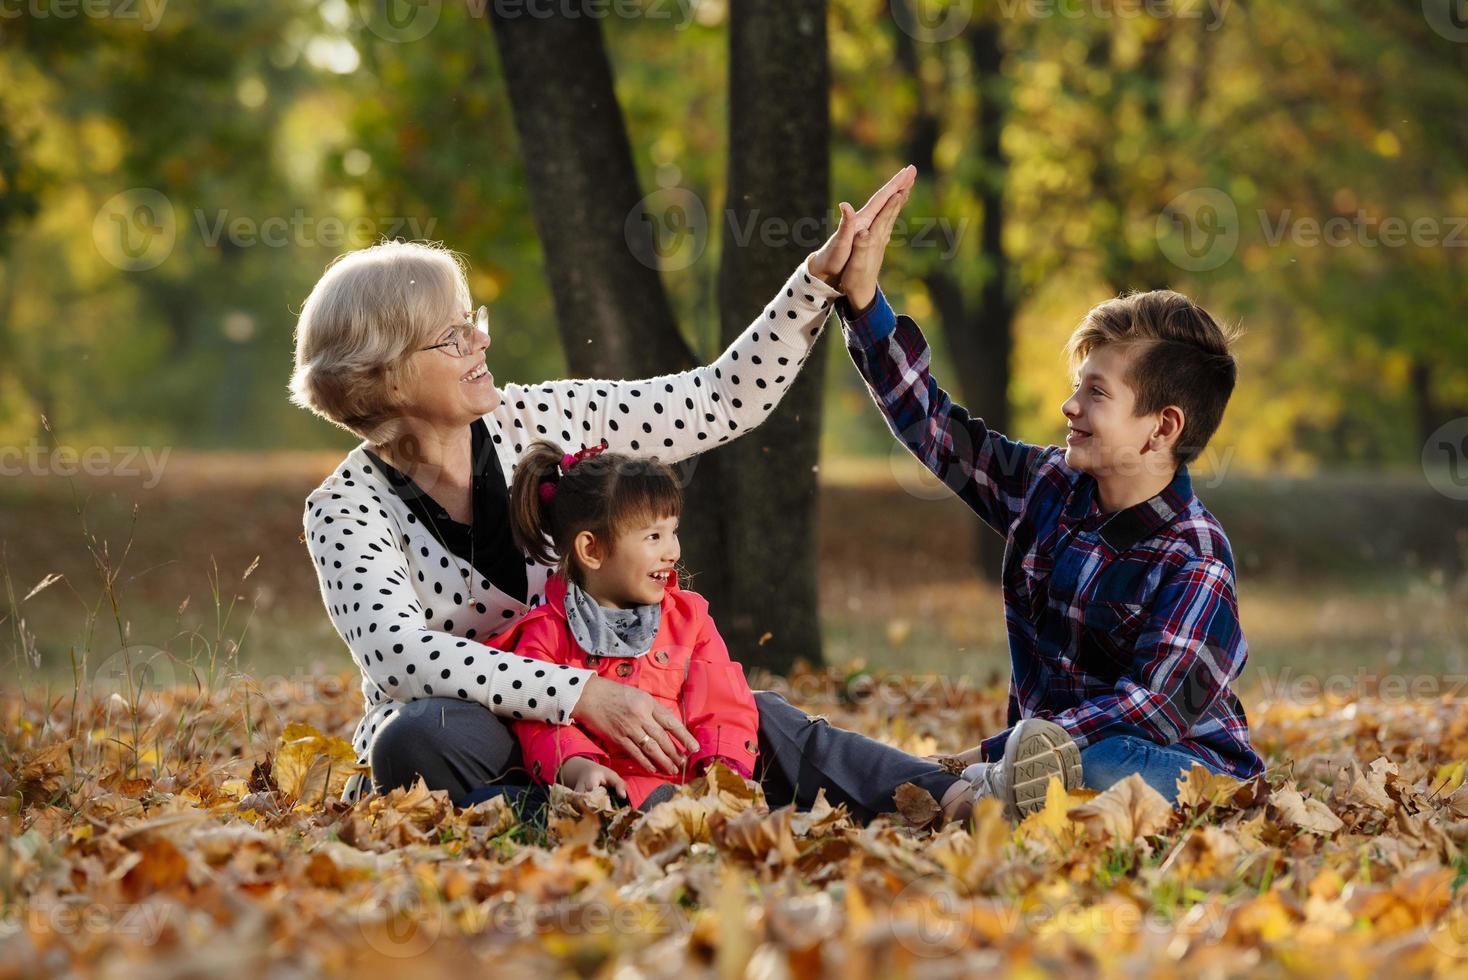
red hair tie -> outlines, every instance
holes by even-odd
[[[558,464],[559,475],[563,475],[571,470],[577,464],[587,459],[594,458],[606,450],[607,446],[604,442],[598,445],[584,448],[574,454],[564,454]],[[556,494],[559,476],[543,480],[539,485],[538,492],[542,504],[549,504]]]

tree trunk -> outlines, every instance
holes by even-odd
[[[685,370],[696,365],[696,357],[679,332],[658,269],[637,257],[653,255],[651,226],[626,219],[643,199],[598,19],[587,17],[500,17],[498,4],[488,5],[510,100],[569,375],[575,377],[641,378]],[[688,570],[696,573],[698,590],[712,597],[724,597],[729,586],[724,563],[722,460],[705,453],[687,487],[681,530]]]
[[[598,18],[503,16],[497,3],[488,6],[510,98],[536,225],[546,258],[546,268],[569,371],[577,376],[599,373],[630,379],[693,366],[694,356],[681,337],[657,269],[637,258],[651,253],[651,228],[626,219],[642,198]]]
[[[741,0],[730,7],[729,160],[719,297],[722,336],[726,343],[741,333],[795,266],[826,238],[825,221],[812,229],[809,222],[825,214],[829,198],[829,86],[825,0]],[[783,671],[799,656],[818,664],[822,659],[816,582],[818,494],[817,477],[825,353],[830,341],[821,342],[769,421],[726,448],[725,484],[732,492],[724,509],[730,591],[716,612],[732,653],[742,662]],[[752,226],[755,234],[741,245],[739,240]]]
[[[977,111],[978,164],[975,193],[981,207],[980,255],[984,276],[977,297],[971,303],[955,273],[946,264],[933,264],[923,277],[939,319],[956,372],[956,388],[965,407],[993,429],[1008,434],[1010,418],[1008,389],[1011,371],[1012,325],[1016,310],[1008,258],[1003,247],[1004,213],[1008,165],[1000,140],[1010,101],[1000,66],[1003,54],[999,25],[989,20],[976,20],[964,35],[969,45],[973,81],[980,89]],[[910,35],[897,31],[897,60],[918,90],[917,111],[907,143],[910,161],[925,161],[930,169],[941,127],[932,94],[923,92],[918,51]],[[981,576],[990,581],[1000,580],[1004,538],[980,522],[975,533],[976,566]],[[909,0],[889,0],[895,23],[912,22]]]
[[[489,5],[569,369],[576,376],[644,377],[689,368],[697,358],[680,335],[656,266],[637,257],[654,255],[652,226],[629,218],[643,200],[598,18],[583,17],[499,17]],[[822,367],[814,355],[774,416],[756,430],[699,460],[682,521],[685,552],[735,658],[751,666],[786,670],[797,656],[821,662],[817,591],[816,478]],[[731,121],[729,197],[735,218],[795,220],[823,215],[828,199],[827,72],[824,0],[800,0],[799,4],[739,3],[731,13]],[[721,335],[726,344],[738,335],[813,245],[804,241],[771,248],[758,235],[743,248],[726,244],[720,284]]]

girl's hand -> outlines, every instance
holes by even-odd
[[[888,198],[868,228],[856,234],[850,257],[841,273],[837,287],[844,293],[853,312],[861,311],[871,303],[875,295],[878,276],[894,223],[909,194],[909,188],[903,188]],[[850,205],[842,203],[843,210],[850,211]]]
[[[627,799],[627,790],[624,780],[614,771],[587,757],[578,756],[570,759],[563,763],[557,777],[558,781],[579,793],[589,792],[599,786],[604,786],[618,794],[622,799]]]
[[[838,285],[838,280],[851,255],[858,236],[869,228],[893,196],[910,191],[915,180],[916,166],[908,165],[893,176],[866,203],[859,211],[853,210],[848,202],[840,202],[841,218],[837,230],[819,250],[811,254],[807,261],[809,273],[832,285]]]
[[[675,775],[681,771],[689,754],[698,750],[698,743],[675,714],[644,691],[592,675],[572,712],[573,719],[604,739],[616,744],[645,769]]]

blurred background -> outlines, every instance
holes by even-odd
[[[286,402],[296,312],[332,257],[385,238],[440,240],[466,257],[474,299],[491,307],[491,365],[500,383],[657,374],[711,361],[834,227],[837,201],[860,202],[904,163],[919,165],[918,185],[890,249],[883,287],[933,340],[939,381],[997,428],[1030,442],[1059,442],[1069,381],[1060,348],[1087,308],[1124,290],[1172,286],[1243,328],[1240,384],[1217,437],[1193,469],[1196,491],[1232,536],[1251,660],[1244,687],[1271,693],[1302,678],[1437,678],[1450,694],[1468,655],[1468,13],[1461,0],[1376,4],[1294,0],[971,0],[361,0],[3,0],[0,22],[0,632],[19,679],[69,678],[123,646],[147,646],[213,668],[283,675],[351,667],[326,618],[300,533],[302,500],[357,440]],[[738,660],[783,671],[797,661],[927,672],[1001,685],[1009,670],[996,576],[1002,542],[923,474],[887,432],[833,331],[767,426],[698,462],[690,490],[702,524],[684,551]]]

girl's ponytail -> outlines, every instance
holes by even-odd
[[[511,489],[510,504],[511,532],[517,546],[529,556],[544,565],[556,565],[561,556],[557,555],[550,540],[551,526],[549,510],[555,504],[543,501],[539,489],[543,481],[556,480],[563,450],[550,442],[542,440],[532,444],[518,462]]]
[[[682,508],[682,488],[672,468],[657,460],[603,451],[606,443],[569,454],[553,442],[538,440],[530,445],[517,463],[510,496],[510,525],[515,543],[527,556],[543,565],[554,566],[571,580],[580,582],[580,573],[572,555],[577,535],[587,531],[611,549],[619,532],[640,522],[679,516]]]

